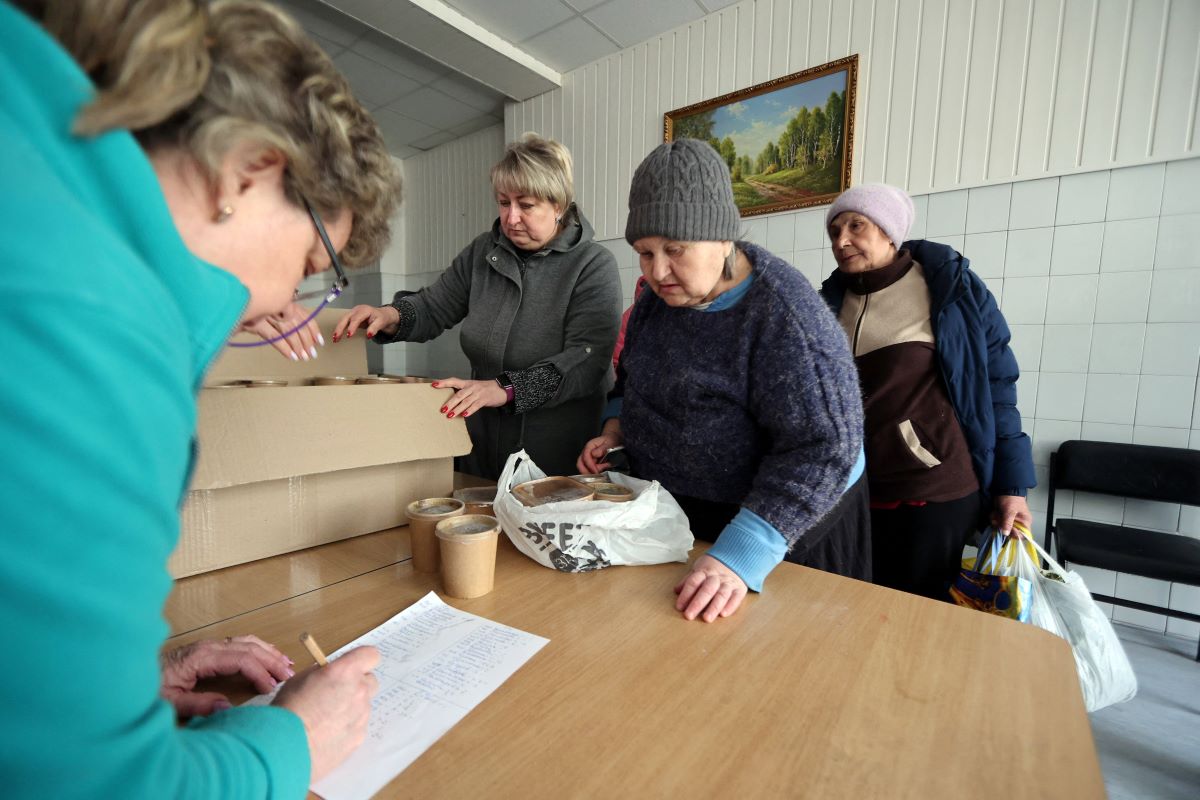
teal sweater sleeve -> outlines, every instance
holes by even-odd
[[[6,645],[0,691],[0,793],[7,798],[302,798],[311,772],[305,732],[299,717],[281,708],[234,709],[180,729],[171,706],[161,699],[158,654],[169,632],[162,611],[172,584],[165,565],[179,535],[179,506],[189,475],[196,418],[194,386],[242,311],[248,294],[232,275],[199,262],[183,247],[149,163],[127,132],[82,139],[70,135],[70,121],[91,87],[70,58],[31,21],[0,0],[0,213],[0,329],[4,366],[0,394],[0,619]]]

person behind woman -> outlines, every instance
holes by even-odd
[[[658,146],[636,169],[630,192],[626,237],[637,253],[650,290],[637,301],[628,326],[616,392],[602,434],[587,443],[576,464],[581,472],[601,472],[608,450],[624,443],[634,475],[659,481],[681,504],[697,537],[717,542],[691,565],[689,574],[676,586],[676,607],[690,620],[701,614],[706,622],[735,613],[749,588],[760,592],[766,575],[783,560],[869,580],[870,561],[865,482],[861,476],[862,409],[854,366],[836,322],[811,286],[795,268],[758,246],[737,241],[739,216],[725,162],[708,144],[687,138]]]
[[[557,142],[526,133],[490,171],[500,218],[466,247],[434,284],[414,294],[398,293],[390,306],[357,306],[335,326],[334,341],[365,327],[366,336],[381,344],[399,341],[425,342],[462,321],[460,342],[471,364],[471,379],[447,378],[434,383],[457,390],[441,410],[449,417],[465,416],[474,448],[459,469],[491,480],[498,477],[509,454],[523,448],[547,474],[569,475],[580,446],[595,433],[607,390],[612,386],[610,363],[621,315],[619,278],[613,255],[593,240],[593,229],[573,201],[572,161],[568,150]]]
[[[330,62],[294,21],[268,5],[232,0],[23,0],[19,9],[0,1],[0,182],[1,336],[5,344],[5,377],[0,386],[0,519],[0,626],[8,640],[0,689],[0,773],[5,797],[303,797],[308,786],[345,758],[365,736],[378,653],[366,647],[290,680],[269,707],[231,709],[222,696],[194,692],[198,678],[241,672],[265,692],[293,673],[280,651],[250,636],[197,644],[158,656],[168,632],[161,613],[172,583],[165,566],[179,534],[179,508],[195,456],[196,389],[231,331],[286,308],[302,276],[329,268],[338,250],[352,266],[377,259],[388,237],[387,221],[398,200],[398,178],[376,127]],[[176,718],[218,711],[177,728]]]
[[[858,364],[865,400],[868,477],[870,489],[875,582],[941,600],[958,569],[964,544],[980,524],[989,505],[993,522],[1007,534],[1015,522],[1032,523],[1025,495],[1035,484],[1029,437],[1022,433],[1015,386],[1019,373],[1005,319],[983,281],[969,269],[969,261],[947,245],[924,240],[904,241],[915,215],[912,200],[904,191],[887,185],[861,185],[843,192],[828,209],[826,224],[838,268],[822,285],[822,294],[839,318]]]

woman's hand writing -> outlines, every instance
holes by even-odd
[[[377,649],[368,646],[354,649],[329,662],[328,666],[311,668],[287,683],[274,700],[275,705],[291,710],[302,719],[308,740],[311,762],[310,782],[317,782],[346,759],[362,742],[366,735],[371,708],[371,699],[378,689],[378,681],[372,671],[381,659]]]

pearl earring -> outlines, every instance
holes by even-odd
[[[234,214],[234,208],[230,205],[223,205],[218,211],[215,217],[215,221],[219,223],[223,222]]]

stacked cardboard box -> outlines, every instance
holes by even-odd
[[[199,400],[198,459],[183,513],[182,536],[169,565],[173,576],[181,577],[405,524],[405,508],[412,500],[449,494],[453,484],[453,456],[470,452],[470,442],[462,419],[448,420],[438,411],[451,391],[420,384],[307,386],[312,377],[366,374],[366,340],[361,334],[333,345],[331,329],[345,311],[326,311],[319,320],[327,343],[316,360],[291,362],[269,347],[227,350],[207,376],[210,386],[246,379],[288,380],[283,388],[203,389]]]

